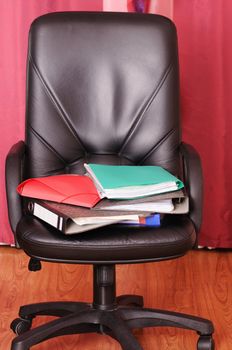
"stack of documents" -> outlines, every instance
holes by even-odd
[[[183,189],[172,192],[164,193],[145,197],[127,200],[103,199],[94,206],[92,210],[115,210],[137,211],[141,210],[145,212],[167,213],[172,214],[181,214],[188,213],[189,209],[189,200],[185,193],[184,189]]]
[[[109,211],[103,210],[93,211],[83,207],[64,204],[57,203],[49,201],[37,200],[27,199],[29,200],[24,201],[24,208],[25,212],[33,215],[51,225],[66,234],[76,234],[112,224],[120,223],[133,224],[139,224],[153,226],[160,226],[160,215],[146,212],[128,211],[130,212],[122,211]]]
[[[67,174],[28,179],[20,184],[17,188],[18,193],[27,198],[25,208],[26,212],[32,214],[60,230],[66,234],[78,233],[91,230],[100,227],[117,223],[122,223],[136,224],[160,226],[160,218],[163,213],[174,214],[178,214],[187,213],[189,209],[189,202],[184,190],[184,184],[177,178],[164,169],[158,166],[122,166],[91,164],[84,164],[87,171],[87,175]]]

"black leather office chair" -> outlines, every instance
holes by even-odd
[[[200,334],[197,350],[214,350],[214,343],[212,338],[213,326],[210,321],[197,317],[171,312],[143,308],[143,297],[130,295],[116,297],[115,264],[157,262],[182,256],[194,246],[201,222],[202,196],[202,177],[199,157],[192,147],[181,143],[179,108],[178,60],[176,30],[172,22],[162,16],[141,14],[68,12],[51,14],[38,18],[32,25],[29,39],[26,126],[26,139],[13,146],[8,155],[6,165],[6,181],[10,224],[20,247],[31,257],[29,269],[35,270],[40,268],[40,261],[93,265],[93,302],[89,304],[78,302],[52,302],[21,306],[19,313],[19,318],[13,321],[11,327],[18,336],[13,340],[11,350],[27,350],[35,344],[59,335],[94,332],[110,335],[118,341],[124,350],[142,350],[131,329],[155,326],[172,326],[195,330]],[[21,198],[16,194],[16,185],[26,178],[66,173],[84,173],[83,162],[114,164],[160,165],[183,179],[190,197],[190,215],[166,216],[160,228],[112,226],[76,235],[66,236],[35,218],[23,214]],[[59,318],[31,330],[32,319],[38,315],[55,315]]]

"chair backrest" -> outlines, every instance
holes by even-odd
[[[62,173],[83,173],[83,162],[92,162],[122,164],[151,164],[160,165],[178,175],[180,165],[178,148],[180,143],[178,60],[176,30],[172,22],[166,18],[156,15],[116,13],[63,12],[45,15],[35,20],[31,27],[29,40],[26,127],[26,177],[44,176]]]

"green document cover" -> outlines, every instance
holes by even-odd
[[[168,182],[175,182],[178,190],[184,187],[184,185],[181,180],[180,180],[166,170],[159,166],[144,166],[112,165],[90,164],[85,166],[88,172],[93,175],[93,173],[95,177],[101,185],[103,189],[112,189],[122,187],[136,186],[153,185],[160,184]]]

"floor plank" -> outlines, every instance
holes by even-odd
[[[232,252],[202,251],[193,251],[184,257],[179,259],[166,262],[117,266],[117,294],[128,294],[133,293],[145,295],[145,306],[160,308],[197,315],[211,319],[214,323],[216,331],[214,337],[217,345],[216,350],[232,350],[232,344]],[[92,267],[84,265],[72,265],[44,263],[41,271],[35,273],[27,271],[28,258],[22,251],[12,248],[0,247],[0,350],[10,349],[10,345],[14,335],[9,329],[10,322],[16,317],[20,305],[41,301],[68,300],[92,301]],[[144,350],[196,350],[197,335],[193,332],[171,328],[152,328],[134,331]],[[120,346],[113,340],[106,336],[91,334],[92,335],[68,336],[53,339],[32,348],[39,350],[46,350],[50,349],[57,350],[121,350]],[[39,324],[45,320],[41,317],[34,324]]]

